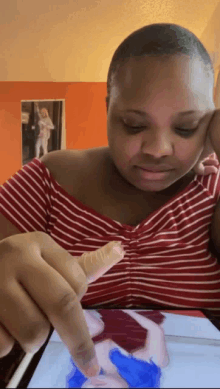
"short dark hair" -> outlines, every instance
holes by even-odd
[[[150,56],[171,56],[184,54],[189,56],[191,58],[200,58],[204,65],[204,70],[206,71],[207,75],[213,77],[214,82],[214,68],[210,57],[205,47],[204,46],[194,33],[183,27],[175,24],[160,23],[158,24],[153,24],[145,26],[131,33],[119,46],[116,50],[112,58],[108,72],[107,81],[107,95],[106,99],[107,105],[109,101],[112,83],[115,74],[120,66],[131,58]]]

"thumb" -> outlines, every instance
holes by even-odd
[[[124,257],[125,253],[120,242],[112,241],[101,248],[97,250],[92,252],[86,253],[76,259],[76,260],[83,270],[86,276],[88,284],[89,284],[95,281],[99,278],[104,274]]]
[[[199,162],[195,165],[193,169],[196,174],[201,175],[206,175],[204,174],[205,172],[205,168],[202,162],[201,161]]]

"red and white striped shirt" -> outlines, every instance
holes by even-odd
[[[74,256],[79,256],[86,252],[94,251],[111,241],[119,241],[123,243],[126,253],[124,259],[113,267],[104,275],[95,282],[89,285],[88,291],[82,300],[83,307],[123,308],[140,307],[155,308],[159,306],[186,308],[209,308],[212,313],[220,317],[220,265],[209,249],[210,235],[210,226],[214,209],[219,197],[220,189],[220,165],[218,173],[205,176],[196,175],[189,185],[182,191],[136,226],[126,225],[102,215],[79,201],[65,191],[52,176],[47,168],[38,158],[34,158],[1,186],[0,191],[0,212],[23,233],[35,231],[45,231],[61,246]]]

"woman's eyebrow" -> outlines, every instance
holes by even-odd
[[[188,111],[178,112],[173,116],[185,116],[195,114],[203,114],[205,113],[201,110],[190,110]],[[133,109],[128,109],[124,111],[130,113],[135,113],[145,117],[150,117],[152,116],[148,113],[147,112]]]
[[[191,110],[187,111],[179,112],[175,115],[181,116],[193,114],[201,114],[205,113],[201,110]]]

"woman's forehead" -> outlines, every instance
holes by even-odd
[[[207,78],[208,76],[203,62],[200,58],[195,56],[191,58],[187,55],[181,54],[183,55],[163,56],[155,56],[133,57],[126,61],[121,64],[117,69],[117,78],[122,81],[130,83],[133,79],[136,80],[140,80],[144,77],[145,81],[151,81],[153,75],[153,79],[161,76],[168,78],[179,76],[182,78],[186,75],[198,76],[202,81],[201,77]]]
[[[208,101],[213,99],[213,82],[212,77],[207,75],[202,62],[198,59],[191,59],[187,56],[183,55],[182,56],[165,58],[155,57],[146,57],[138,60],[132,59],[128,62],[119,68],[113,80],[111,94],[112,98],[126,101],[142,99],[150,101],[156,97],[166,99],[176,97],[186,99],[197,99],[207,100],[205,107]]]
[[[149,86],[149,84],[143,81],[141,85],[138,86],[133,83],[130,84],[130,86],[121,84],[112,88],[110,101],[111,107],[114,111],[131,110],[139,110],[145,112],[158,112],[164,109],[170,110],[170,114],[171,116],[178,112],[182,112],[190,110],[199,110],[204,112],[208,109],[214,109],[213,94],[213,88],[209,85],[201,85],[197,87],[190,85],[178,84],[171,86],[169,82],[166,84],[162,85],[162,83],[154,83]]]

